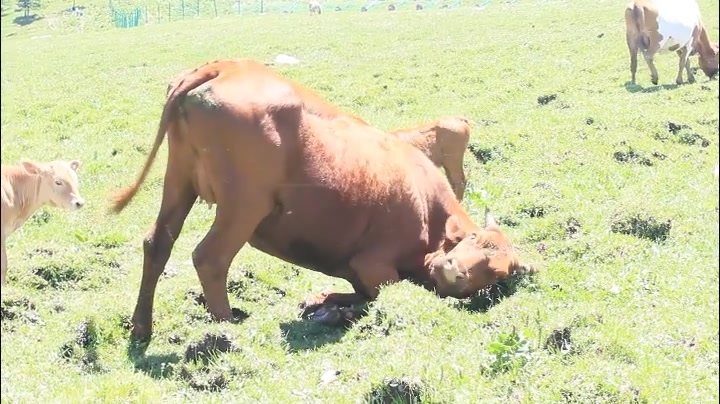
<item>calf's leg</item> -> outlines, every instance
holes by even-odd
[[[4,285],[5,283],[5,278],[7,269],[6,246],[6,240],[4,235],[0,241],[1,252],[0,250],[1,277],[0,284],[0,285]]]
[[[143,273],[139,293],[132,320],[133,327],[132,334],[133,338],[139,341],[148,341],[152,334],[153,305],[155,292],[158,281],[170,256],[174,244],[182,229],[184,221],[197,198],[197,194],[193,186],[187,162],[183,163],[174,153],[171,148],[165,177],[161,207],[155,223],[148,233],[144,241],[144,254]]]
[[[458,151],[452,151],[453,154],[445,157],[445,161],[443,162],[443,166],[454,193],[458,201],[462,201],[466,184],[466,180],[463,165],[463,156],[464,150]]]

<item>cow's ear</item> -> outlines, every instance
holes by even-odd
[[[73,160],[69,162],[70,167],[75,171],[77,171],[77,169],[81,167],[82,163],[80,160]]]
[[[23,160],[21,164],[27,172],[33,175],[39,175],[43,173],[44,171],[40,164],[37,163],[32,161],[27,160]]]
[[[446,222],[445,229],[445,235],[446,241],[454,245],[460,242],[466,235],[465,231],[460,227],[460,224],[456,216],[453,215],[448,218]]]

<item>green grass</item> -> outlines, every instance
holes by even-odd
[[[46,208],[9,239],[9,280],[2,293],[2,402],[305,402],[350,403],[378,399],[393,392],[433,402],[718,402],[718,184],[711,172],[718,159],[718,84],[697,73],[698,84],[674,87],[677,59],[672,53],[656,57],[661,86],[651,86],[647,65],[640,63],[637,86],[626,86],[629,74],[622,15],[625,2],[575,1],[498,3],[479,13],[466,9],[444,11],[379,13],[328,13],[317,19],[301,13],[191,20],[125,30],[53,31],[33,24],[20,28],[3,21],[1,82],[2,160],[81,158],[81,189],[89,205],[74,214]],[[187,292],[201,290],[190,260],[192,250],[209,228],[214,212],[199,204],[189,217],[156,293],[155,335],[144,357],[128,354],[127,321],[133,310],[141,276],[143,235],[155,219],[159,208],[166,144],[147,184],[121,216],[107,215],[107,195],[134,180],[154,137],[168,81],[181,71],[218,58],[247,57],[269,62],[280,52],[298,57],[301,65],[277,69],[384,130],[405,126],[449,114],[465,114],[477,121],[465,162],[471,190],[463,205],[480,221],[480,189],[488,192],[487,201],[527,260],[542,264],[544,273],[520,282],[515,293],[495,301],[442,299],[407,282],[385,288],[364,319],[346,331],[321,327],[298,319],[297,302],[323,289],[351,290],[348,284],[244,248],[233,262],[231,304],[251,314],[242,324],[212,323]],[[226,333],[239,348],[196,363],[185,360],[186,347],[206,335]],[[700,4],[713,41],[718,39],[718,0]],[[688,126],[673,134],[667,130],[667,121]],[[553,94],[557,97],[542,107],[536,99]],[[322,384],[322,375],[338,373],[335,380]],[[406,388],[388,377],[413,383]]]

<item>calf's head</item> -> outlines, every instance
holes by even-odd
[[[437,293],[442,296],[450,296],[458,298],[465,298],[490,285],[516,272],[535,273],[535,268],[520,263],[512,244],[502,232],[494,218],[486,211],[486,224],[484,228],[477,228],[468,231],[463,229],[455,216],[451,216],[446,223],[446,238],[449,244],[455,246],[446,253],[437,256],[430,262],[430,273],[436,283]]]
[[[79,182],[76,170],[81,166],[80,160],[65,161],[61,160],[57,160],[47,163],[40,163],[29,161],[23,161],[22,164],[26,171],[30,174],[38,177],[39,182],[36,197],[39,202],[47,203],[53,206],[72,210],[81,208],[85,203],[79,191]]]

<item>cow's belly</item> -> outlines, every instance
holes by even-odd
[[[658,32],[662,37],[659,43],[661,50],[667,50],[674,51],[684,46],[688,46],[689,51],[692,43],[692,34],[699,19],[697,9],[688,2],[673,2],[661,1],[657,3],[658,11]]]
[[[331,191],[304,191],[300,196],[296,191],[289,197],[280,198],[274,212],[263,220],[257,227],[250,242],[253,247],[290,263],[331,275],[336,272],[347,268],[350,259],[358,250],[359,246],[363,241],[363,234],[368,227],[369,208],[356,207],[343,203],[339,196]]]

